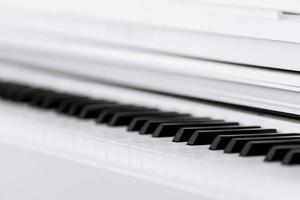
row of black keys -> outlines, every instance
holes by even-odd
[[[209,149],[214,150],[224,150],[225,153],[238,153],[242,156],[254,156],[265,155],[265,161],[280,161],[284,164],[300,164],[300,133],[287,133],[283,134],[277,133],[276,129],[265,129],[258,126],[242,126],[237,122],[227,122],[223,120],[216,119],[212,119],[208,117],[194,117],[188,114],[173,112],[166,112],[153,108],[146,107],[128,104],[121,104],[117,102],[91,98],[67,93],[63,93],[43,88],[37,88],[9,82],[0,82],[0,97],[10,101],[26,103],[39,108],[48,109],[54,109],[59,113],[84,119],[93,119],[100,124],[106,124],[110,126],[127,126],[127,131],[137,131],[141,134],[150,134],[154,137],[173,137],[173,142],[187,142],[188,145],[210,145]]]

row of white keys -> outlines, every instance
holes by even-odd
[[[94,163],[105,161],[120,166],[163,178],[185,183],[186,187],[196,188],[200,185],[215,187],[218,191],[222,190],[223,192],[230,191],[237,195],[238,193],[263,197],[267,198],[271,194],[264,192],[274,188],[278,196],[284,196],[285,192],[281,190],[284,188],[292,194],[296,195],[298,190],[294,190],[299,180],[299,168],[288,168],[275,164],[269,164],[263,163],[261,157],[249,158],[242,158],[235,155],[227,155],[217,151],[209,151],[207,145],[194,147],[188,146],[183,143],[172,143],[170,138],[153,138],[147,135],[142,136],[133,132],[126,132],[126,128],[115,128],[102,125],[97,125],[92,121],[85,121],[71,118],[59,115],[53,112],[39,110],[25,106],[7,103],[2,103],[1,108],[2,112],[6,114],[2,116],[2,121],[8,120],[15,126],[9,131],[11,139],[19,139],[39,148],[50,149],[59,153],[65,152],[77,156],[83,157]],[[257,184],[258,179],[260,183]]]

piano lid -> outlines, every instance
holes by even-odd
[[[19,7],[18,13],[26,13],[33,11],[40,14],[48,13],[51,17],[63,14],[74,17],[83,17],[96,20],[97,19],[113,21],[168,28],[200,32],[206,32],[229,35],[264,39],[291,42],[300,42],[298,23],[300,22],[300,5],[297,1],[291,0],[284,1],[280,0],[276,0],[272,1],[268,0],[254,1],[245,0],[241,1],[233,0],[140,0],[121,0],[99,1],[91,0],[74,2],[67,0],[40,1],[34,0],[26,1],[26,4],[15,0],[1,0],[2,4],[7,6],[1,6],[2,12],[9,12],[9,7],[15,9]]]
[[[298,55],[300,39],[300,14],[300,4],[292,0],[285,1],[273,0],[256,1],[214,0],[180,0],[121,0],[99,1],[91,0],[74,2],[67,0],[40,1],[34,0],[29,0],[25,3],[15,0],[0,0],[0,25],[2,29],[1,42],[8,42],[9,38],[13,41],[18,42],[17,38],[23,38],[25,33],[35,38],[41,35],[46,35],[48,41],[50,33],[56,38],[66,37],[84,43],[93,42],[94,44],[104,42],[133,47],[138,47],[147,50],[200,59],[206,59],[260,67],[277,68],[296,71],[300,71],[300,59]]]

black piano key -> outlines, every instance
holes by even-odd
[[[128,126],[134,118],[138,117],[142,117],[149,116],[147,117],[153,116],[151,117],[158,116],[162,116],[164,113],[166,117],[167,115],[165,114],[170,114],[174,115],[174,111],[173,113],[169,113],[156,110],[157,111],[146,111],[142,112],[140,111],[136,112],[134,111],[127,112],[129,111],[120,112],[114,115],[109,122],[108,125],[113,126]]]
[[[51,91],[41,91],[43,92],[37,91],[32,97],[30,103],[32,106],[36,106],[39,107],[42,103],[44,99],[51,96],[52,95],[57,95],[59,94]]]
[[[114,115],[120,112],[131,111],[139,111],[144,112],[142,111],[158,110],[156,109],[151,109],[146,107],[130,105],[121,105],[114,108],[109,108],[102,111],[101,112],[98,117],[95,121],[97,123],[109,123],[111,119],[112,119]]]
[[[282,161],[282,164],[289,165],[293,165],[298,164],[296,165],[300,164],[300,149],[293,149],[289,151],[288,152],[284,157]]]
[[[0,85],[0,97],[3,98],[5,92],[8,88],[9,87],[7,82],[1,82]]]
[[[44,94],[40,96],[40,98],[39,99],[36,95],[35,98],[37,99],[35,104],[34,102],[33,104],[34,100],[34,98],[31,103],[38,107],[43,108],[50,108],[58,106],[59,102],[60,102],[65,99],[69,99],[74,98],[73,96],[68,94],[54,93],[55,94],[49,93],[51,94]]]
[[[279,145],[271,148],[266,155],[265,160],[265,161],[269,162],[274,161],[279,161],[283,160],[284,156],[288,153],[287,152],[293,149],[300,149],[300,145]]]
[[[222,126],[204,127],[195,127],[181,128],[176,134],[173,139],[173,142],[187,142],[194,132],[199,131],[217,130],[221,130],[236,129],[249,129],[262,128],[259,126],[245,126],[233,125],[229,125],[227,126]]]
[[[54,108],[58,108],[63,101],[68,100],[75,99],[79,99],[83,97],[79,96],[66,94],[56,94],[54,95],[50,95],[43,99],[39,106],[42,108],[49,108],[47,109]]]
[[[92,105],[88,105],[84,106],[78,116],[80,118],[85,119],[89,119],[96,118],[100,115],[103,110],[111,108],[115,108],[120,106],[120,104],[114,103],[108,103],[106,102],[104,103]]]
[[[0,93],[2,99],[6,99],[7,101],[6,95],[9,90],[15,88],[13,86],[8,84],[4,84],[1,88]]]
[[[276,131],[276,129],[262,129],[258,128],[260,129],[246,129],[238,130],[234,129],[230,130],[221,130],[203,131],[197,131],[194,133],[193,134],[188,141],[187,145],[204,145],[211,144],[215,138],[219,135],[223,135],[242,134],[246,134],[265,133],[275,133]]]
[[[15,85],[9,82],[1,82],[0,86],[0,90],[1,94],[0,92],[1,95],[3,91],[5,91],[11,87]]]
[[[225,149],[231,140],[237,138],[259,138],[275,137],[290,136],[295,136],[300,135],[300,134],[296,133],[281,134],[277,133],[268,133],[264,134],[258,133],[260,134],[245,134],[235,135],[237,134],[231,135],[220,135],[215,138],[211,144],[209,148],[211,150],[220,150]]]
[[[4,84],[3,82],[0,82],[0,98],[2,98],[2,94],[4,90],[5,89]]]
[[[29,89],[24,89],[18,92],[15,96],[14,100],[18,102],[31,102],[31,101],[35,94],[37,94],[39,92],[46,92],[46,90],[38,88],[27,88]]]
[[[109,122],[114,115],[119,113],[127,111],[126,112],[133,111],[137,112],[150,111],[157,111],[157,109],[152,109],[144,107],[140,107],[132,105],[118,104],[107,104],[107,107],[103,106],[103,108],[96,109],[92,112],[98,112],[96,113],[95,114],[95,119],[96,123],[109,123]],[[82,114],[86,111],[83,110],[81,114]]]
[[[274,146],[279,145],[299,145],[300,143],[300,137],[298,138],[288,138],[280,140],[272,140],[254,141],[250,141],[246,143],[240,153],[241,156],[255,156],[266,155],[270,149],[271,148]]]
[[[29,89],[25,89],[21,91],[17,94],[16,93],[15,100],[16,101],[18,102],[31,103],[36,94],[47,92],[48,92],[50,91],[45,89],[39,88],[27,88]]]
[[[290,136],[286,135],[288,136],[270,137],[260,137],[262,138],[255,137],[239,138],[235,138],[230,141],[224,150],[225,153],[240,153],[245,145],[249,142],[252,141],[264,141],[273,140],[273,141],[285,139],[295,139],[299,138],[300,140],[300,136],[298,135],[292,135]]]
[[[25,86],[13,86],[11,87],[9,88],[11,89],[6,90],[4,96],[6,99],[13,100],[13,102],[15,98],[19,92],[23,90],[29,88]]]
[[[93,101],[88,97],[79,97],[81,98],[71,99],[66,99],[60,102],[56,109],[56,112],[60,113],[67,114],[71,108],[72,105],[78,102],[83,101]]]
[[[131,122],[128,127],[127,131],[139,131],[147,121],[151,120],[160,119],[167,119],[182,118],[191,117],[191,115],[187,114],[181,114],[174,112],[174,114],[167,114],[163,113],[159,116],[152,117],[154,116],[146,117],[135,117]]]
[[[25,101],[29,99],[27,98],[28,99],[22,97],[22,96],[25,92],[30,91],[36,90],[36,88],[26,87],[22,87],[24,88],[20,89],[11,96],[11,100],[13,100],[13,101],[21,103],[25,102],[27,102]]]
[[[87,106],[99,105],[110,104],[117,104],[116,102],[99,99],[97,100],[87,99],[83,99],[79,101],[77,101],[72,103],[67,111],[66,111],[68,115],[79,116],[81,112],[82,112],[86,105]]]
[[[191,122],[173,123],[166,123],[160,124],[154,132],[153,131],[152,137],[172,137],[177,133],[180,128],[188,127],[203,126],[201,127],[210,126],[215,126],[234,125],[238,125],[238,123],[236,122],[224,122],[224,120],[203,120],[199,121]]]
[[[16,98],[15,96],[16,101],[21,102],[25,102],[31,104],[32,101],[35,96],[36,95],[40,93],[49,93],[49,91],[44,89],[36,88],[34,88],[30,89],[32,88],[28,89],[29,90],[25,89],[25,90],[18,92],[20,93],[16,94]]]
[[[8,84],[10,83],[6,84],[5,84],[2,89],[1,94],[2,98],[8,100],[12,99],[17,92],[21,89],[21,86],[13,84]]]
[[[188,117],[178,118],[174,118],[170,119],[168,118],[164,119],[160,119],[148,120],[139,131],[139,134],[153,134],[156,129],[160,124],[165,123],[183,122],[187,122],[203,120],[213,120],[210,118],[206,117],[198,118],[192,117],[186,116]]]

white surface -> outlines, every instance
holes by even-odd
[[[205,58],[213,60],[278,68],[288,69],[297,71],[300,64],[298,53],[300,48],[299,44],[292,41],[279,41],[240,37],[232,35],[215,34],[207,32],[190,31],[183,29],[174,29],[151,26],[105,21],[90,19],[58,16],[54,17],[46,16],[15,15],[8,17],[5,15],[0,18],[0,25],[2,29],[0,36],[0,46],[4,49],[11,47],[42,50],[39,48],[44,48],[48,47],[49,50],[56,46],[64,46],[55,51],[61,51],[66,48],[84,49],[89,52],[96,49],[100,50],[107,47],[107,43],[126,54],[131,51],[139,51],[145,53],[151,54],[155,51],[163,55],[168,54],[173,56],[191,58],[195,61],[199,59]],[[295,33],[299,35],[296,30],[290,30],[285,27],[279,27],[279,31],[268,28],[268,34],[275,33],[281,33],[281,30],[286,30],[290,33]],[[253,26],[252,30],[262,30]],[[293,28],[297,29],[297,25]]]
[[[300,32],[299,25],[300,15],[283,14],[277,10],[234,6],[214,4],[199,4],[194,2],[172,1],[132,1],[100,1],[82,2],[69,4],[69,1],[49,2],[42,2],[34,1],[24,4],[19,1],[14,3],[20,6],[1,6],[0,19],[2,29],[8,29],[14,33],[26,34],[31,33],[37,34],[54,33],[58,36],[76,38],[84,42],[88,40],[113,42],[170,52],[182,54],[187,56],[204,57],[221,60],[277,68],[284,68],[299,71],[300,60],[297,56]],[[12,33],[11,39],[17,37]]]
[[[162,0],[144,0],[143,3],[154,4],[158,4],[170,3],[182,5],[182,6],[187,5],[196,5],[209,4],[218,6],[239,7],[266,9],[281,10],[293,12],[299,10],[299,5],[297,0]],[[49,7],[59,9],[68,9],[68,7],[77,8],[80,12],[80,6],[84,8],[91,8],[93,12],[98,8],[92,7],[94,5],[109,4],[109,2],[102,0],[92,0],[84,1],[88,3],[84,3],[83,1],[78,1],[74,2],[69,0],[59,1],[47,1],[42,3],[37,0],[29,0],[26,6],[37,7],[41,7],[45,8]],[[25,5],[16,0],[12,0],[8,1],[6,0],[2,0],[2,2],[10,3],[14,5]],[[123,4],[131,5],[138,2],[136,0],[127,0]],[[62,6],[58,7],[57,6],[59,2]],[[114,1],[115,2],[121,2],[118,0]]]
[[[2,2],[2,13],[6,20],[16,17],[24,16],[28,19],[21,19],[28,22],[34,21],[37,23],[41,20],[52,20],[56,18],[76,20],[87,20],[97,22],[97,20],[104,20],[120,22],[135,23],[142,25],[149,25],[168,28],[175,28],[193,31],[204,32],[209,32],[229,35],[249,37],[278,40],[299,42],[298,29],[297,25],[299,22],[299,16],[282,13],[280,9],[271,9],[248,7],[201,3],[177,1],[151,1],[143,0],[144,1],[131,0],[123,1],[117,0],[111,1],[90,1],[90,3],[79,1],[70,5],[69,1],[51,1],[47,2],[31,1],[25,3],[21,2]]]
[[[164,199],[173,199],[177,200],[184,199],[200,199],[205,200],[209,198],[197,195],[152,182],[104,169],[88,164],[82,163],[72,159],[67,159],[43,153],[14,145],[8,145],[4,143],[0,143],[0,152],[1,160],[0,173],[1,177],[0,182],[0,200],[36,200],[40,199],[47,200],[78,200],[87,199],[91,200],[108,199],[141,199],[150,200],[163,198]]]

